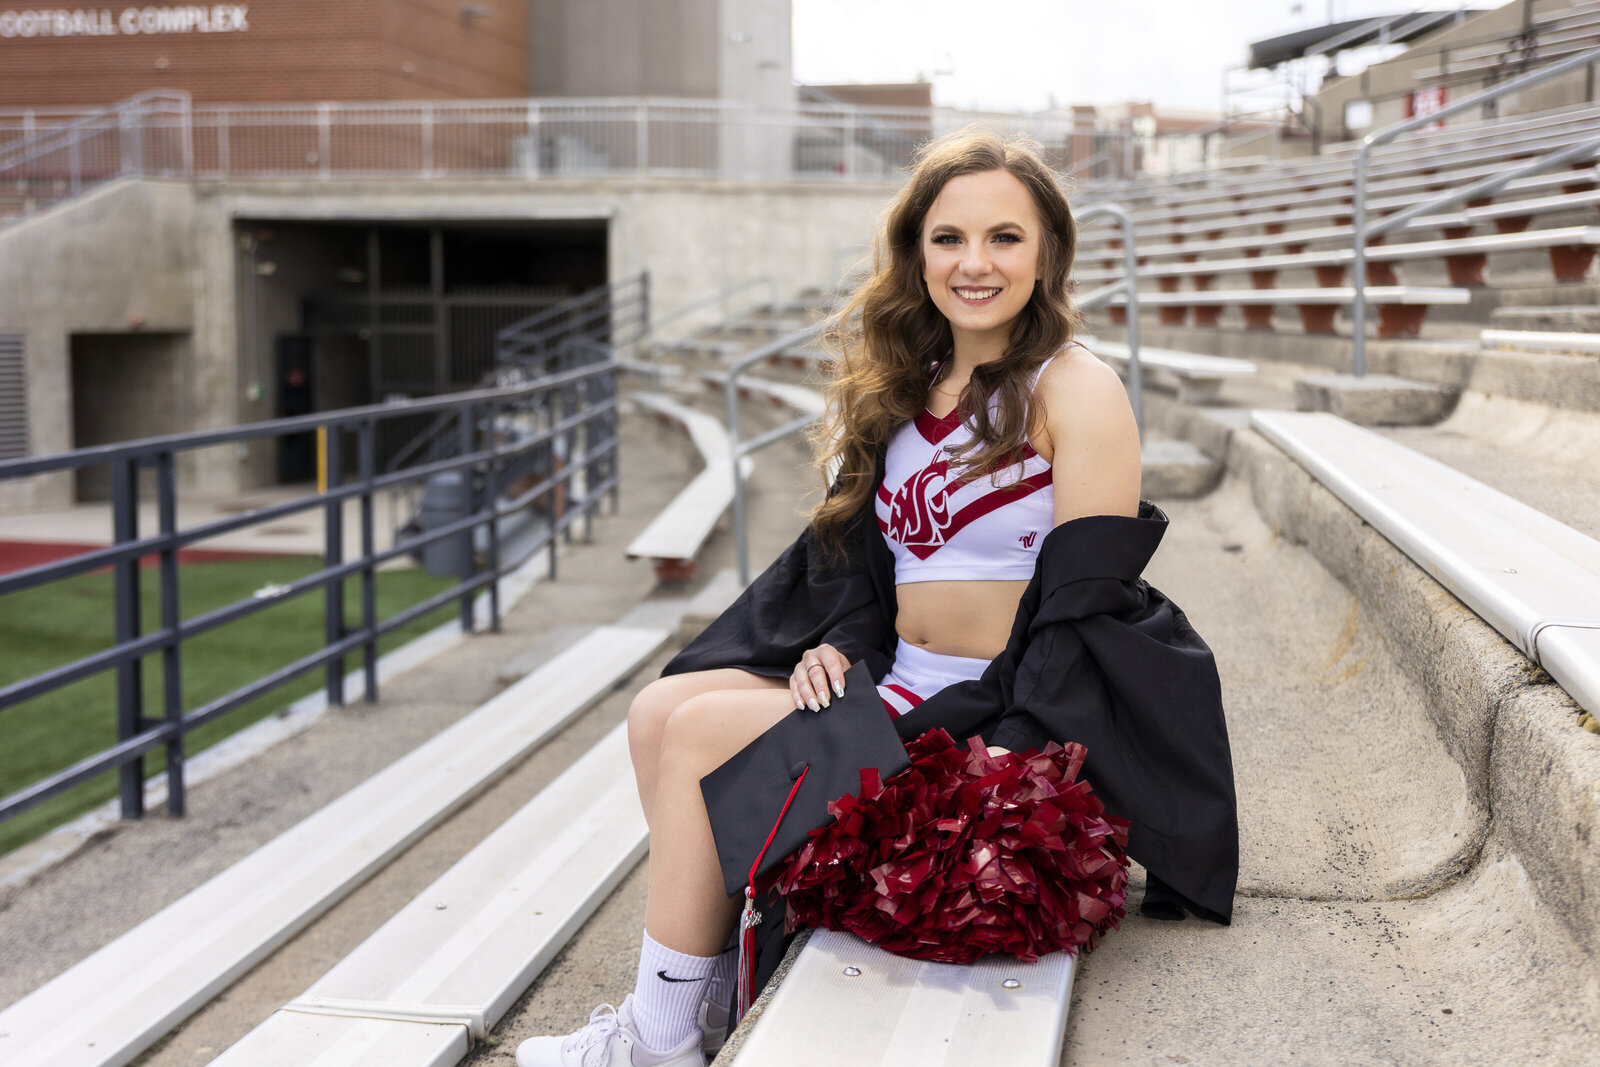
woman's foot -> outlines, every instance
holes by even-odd
[[[655,1050],[645,1045],[639,1037],[632,1018],[632,993],[617,1008],[604,1003],[591,1012],[590,1022],[582,1029],[566,1037],[548,1036],[532,1038],[521,1043],[516,1052],[517,1067],[705,1067],[706,1059],[701,1049],[702,1032],[695,1028],[675,1049]]]
[[[702,1048],[707,1060],[713,1059],[725,1043],[729,1027],[730,1013],[728,1007],[708,995],[701,1003],[698,1018],[699,1024],[702,1034]]]

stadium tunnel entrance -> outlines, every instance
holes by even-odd
[[[248,397],[277,418],[477,388],[492,383],[496,333],[507,325],[608,281],[606,219],[561,220],[324,222],[245,219],[235,220],[241,367]],[[317,476],[314,437],[309,434],[280,438],[273,453],[252,454],[247,477],[256,485],[308,482]],[[429,415],[384,421],[378,463],[384,466],[429,425]]]

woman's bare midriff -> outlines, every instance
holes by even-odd
[[[896,630],[904,640],[938,654],[991,660],[1003,651],[1008,641],[1020,598],[1029,583],[1025,580],[981,580],[977,581],[933,581],[901,584],[896,587],[898,606]]]

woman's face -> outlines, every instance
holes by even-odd
[[[966,334],[968,340],[1008,338],[1010,324],[1026,305],[1035,285],[1039,265],[1040,225],[1032,197],[1019,179],[1003,169],[956,176],[944,185],[924,219],[921,236],[924,281],[932,300],[949,321],[954,335]]]

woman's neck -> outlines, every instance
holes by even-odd
[[[969,378],[974,368],[980,364],[997,360],[1003,356],[1007,338],[1000,336],[993,337],[956,332],[952,339],[953,343],[950,367],[943,376],[946,380],[954,379],[963,383]]]

